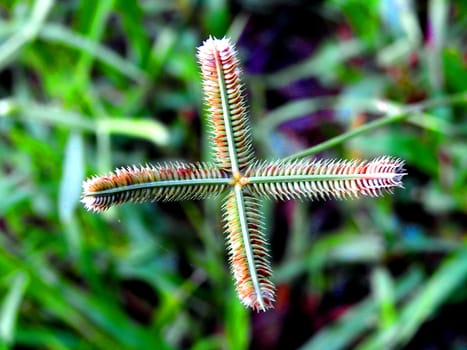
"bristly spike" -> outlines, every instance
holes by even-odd
[[[334,198],[338,199],[355,198],[363,195],[376,197],[381,195],[385,192],[390,192],[397,187],[402,187],[402,178],[405,174],[404,164],[402,160],[389,157],[381,157],[369,162],[365,161],[316,161],[306,162],[302,160],[284,161],[265,161],[259,164],[255,163],[245,171],[245,176],[248,180],[248,185],[245,186],[245,192],[254,195],[260,195],[275,199],[285,200],[292,199],[315,199],[319,197],[323,199]]]
[[[270,279],[272,273],[267,249],[268,245],[264,235],[264,229],[263,218],[260,212],[260,205],[258,200],[251,196],[243,193],[236,187],[229,192],[223,206],[223,216],[227,241],[229,260],[239,298],[244,305],[258,311],[264,311],[273,307],[273,303],[275,298],[275,288]]]
[[[104,211],[112,206],[128,202],[139,203],[158,200],[167,201],[173,201],[191,199],[202,199],[220,194],[227,188],[229,181],[226,174],[212,164],[203,163],[191,164],[186,164],[179,162],[168,162],[158,165],[135,166],[117,169],[112,173],[105,176],[93,177],[83,183],[83,193],[82,202],[87,210]]]
[[[228,38],[218,39],[210,37],[198,49],[197,55],[201,69],[206,106],[208,107],[209,119],[213,149],[213,157],[218,167],[233,172],[241,171],[250,164],[254,156],[253,152],[251,132],[249,124],[246,102],[241,81],[241,74],[240,65],[235,48]]]

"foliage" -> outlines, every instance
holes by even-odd
[[[129,349],[150,348],[306,348],[313,349],[431,347],[465,348],[465,323],[459,323],[467,304],[465,228],[462,224],[467,206],[466,93],[467,89],[466,38],[467,9],[464,2],[431,0],[425,5],[395,0],[302,2],[246,0],[228,4],[224,1],[96,1],[10,0],[0,4],[0,168],[0,347]],[[206,140],[200,136],[201,89],[194,48],[208,35],[233,37],[244,60],[253,121],[252,132],[262,158],[283,158],[301,151],[329,158],[364,158],[388,154],[404,159],[407,165],[406,190],[387,198],[340,202],[264,204],[271,232],[271,251],[278,291],[276,309],[260,315],[250,314],[238,303],[224,263],[223,237],[219,237],[217,201],[125,205],[104,215],[89,215],[78,204],[84,175],[107,172],[115,167],[164,159],[208,160]]]

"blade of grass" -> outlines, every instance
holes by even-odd
[[[365,111],[373,113],[394,114],[401,112],[402,106],[391,101],[382,99],[363,98],[355,97],[323,96],[324,97],[302,99],[290,102],[267,113],[259,123],[259,130],[263,130],[267,132],[275,128],[285,122],[317,111],[326,109],[339,110],[343,111],[348,110],[352,112]]]
[[[157,145],[168,145],[170,141],[170,136],[167,129],[161,124],[149,119],[133,119],[115,118],[111,119],[107,118],[102,120],[99,124],[99,128],[113,134],[119,134],[137,138],[142,138],[150,141]]]
[[[204,25],[206,32],[211,34],[211,35],[219,37],[225,34],[226,30],[226,25],[230,22],[229,17],[229,12],[227,4],[229,2],[225,0],[206,0],[201,3],[202,5],[200,12],[202,15],[202,22]]]
[[[270,132],[282,123],[292,120],[320,110],[329,109],[339,112],[343,112],[355,114],[361,112],[384,114],[381,118],[392,115],[403,114],[406,107],[388,100],[380,99],[350,97],[325,96],[323,97],[297,100],[286,104],[276,109],[271,111],[259,122],[259,126],[256,128],[264,140],[268,140]],[[407,122],[428,130],[452,136],[462,133],[462,130],[455,129],[449,122],[426,113],[419,112],[407,115]]]
[[[145,17],[145,14],[139,1],[135,1],[117,0],[115,6],[121,20],[123,29],[125,32],[127,38],[129,57],[136,62],[140,67],[144,67],[149,57],[151,45],[150,40],[150,36],[146,29],[144,21]]]
[[[371,282],[374,299],[378,306],[379,320],[378,324],[380,329],[386,329],[396,322],[398,317],[395,305],[395,298],[394,283],[392,278],[386,269],[379,267],[374,270],[371,277]]]
[[[23,272],[19,272],[14,277],[8,292],[0,308],[0,342],[7,344],[12,344],[14,340],[15,336],[16,321],[22,299],[28,284],[28,276]]]
[[[162,71],[164,66],[171,56],[177,43],[180,38],[180,34],[170,27],[164,27],[158,34],[157,40],[152,45],[146,65],[144,68],[146,73],[152,79],[146,79],[146,81],[135,89],[133,94],[129,94],[126,102],[122,109],[124,113],[131,113],[141,105],[150,95],[153,91],[153,81],[156,81]]]
[[[417,17],[416,9],[412,1],[407,1],[395,0],[396,6],[393,7],[397,13],[391,12],[390,16],[394,16],[398,19],[401,31],[396,41],[379,51],[377,57],[377,62],[383,66],[391,66],[404,59],[407,59],[409,55],[419,48],[422,42],[422,34]]]
[[[239,13],[233,20],[228,30],[228,34],[225,36],[230,37],[233,43],[237,43],[240,37],[244,31],[250,17],[249,14],[243,13]]]
[[[289,156],[284,159],[287,160],[291,160],[306,157],[323,151],[331,148],[355,137],[364,134],[381,127],[404,120],[415,114],[428,109],[443,105],[456,104],[462,104],[467,102],[467,93],[461,93],[459,94],[452,95],[441,98],[428,100],[407,106],[400,114],[397,114],[380,118],[328,140],[315,146]]]
[[[225,334],[228,349],[236,349],[240,350],[244,349],[248,349],[250,334],[249,335],[250,324],[249,311],[239,303],[231,302],[226,304],[225,319]],[[235,295],[232,287],[229,291],[230,295],[228,300],[235,300]]]
[[[379,236],[372,234],[366,234],[343,232],[339,231],[314,241],[312,246],[301,256],[295,256],[277,268],[275,274],[275,280],[281,283],[286,283],[303,273],[311,273],[315,274],[324,269],[325,265],[330,265],[336,263],[353,263],[357,262],[370,263],[374,263],[378,262],[382,259],[384,252],[384,248],[383,243]]]
[[[3,43],[0,47],[0,70],[10,63],[18,53],[24,45],[33,40],[34,40],[45,20],[49,12],[54,4],[54,0],[37,0],[32,9],[30,18],[24,23],[21,28]]]
[[[26,259],[20,259],[9,253],[0,246],[0,270],[22,269],[28,274],[29,280],[28,296],[47,309],[50,315],[73,329],[94,348],[101,349],[116,349],[121,348],[138,349],[142,348],[155,349],[167,349],[162,338],[146,331],[143,327],[132,321],[117,305],[115,300],[78,289],[61,277],[50,267],[50,263],[43,260],[43,256],[31,256]]]
[[[406,303],[400,312],[400,318],[390,327],[382,330],[373,335],[360,346],[359,349],[390,349],[403,347],[409,341],[424,322],[430,317],[435,314],[438,308],[447,302],[454,292],[464,286],[467,279],[467,251],[464,246],[459,252],[453,254],[416,293],[410,301]]]
[[[63,166],[63,170],[60,185],[58,203],[58,207],[60,219],[63,226],[68,245],[68,253],[75,258],[82,256],[82,250],[81,233],[79,227],[73,217],[73,213],[79,201],[81,194],[81,184],[84,178],[84,146],[81,134],[75,132],[71,132],[66,145]]]
[[[347,60],[364,53],[367,49],[365,44],[361,41],[356,39],[342,42],[329,42],[322,46],[318,52],[314,53],[308,58],[296,64],[290,66],[284,69],[264,77],[266,84],[274,88],[285,86],[295,81],[307,78],[313,76],[317,76],[326,82],[334,80],[337,69],[335,68],[344,64]]]
[[[428,19],[428,41],[427,46],[428,73],[431,86],[435,93],[435,94],[441,92],[444,82],[443,72],[441,58],[441,51],[443,47],[445,38],[445,34],[448,20],[449,8],[448,9],[449,2],[444,0],[430,0],[428,10],[429,10]]]
[[[376,319],[378,305],[371,296],[350,309],[341,317],[330,325],[321,330],[312,338],[299,349],[304,350],[319,350],[323,349],[330,350],[335,350],[351,348],[353,343],[370,328]],[[413,269],[399,279],[395,288],[395,300],[399,301],[406,297],[415,287],[421,283],[422,275],[419,270]]]
[[[86,37],[95,42],[99,42],[104,32],[105,27],[107,23],[107,19],[114,5],[114,0],[103,0],[98,2],[91,0],[83,0],[80,4],[79,12],[81,21],[81,25]],[[94,61],[94,56],[87,52],[82,52],[76,65],[74,74],[76,86],[79,91],[85,91],[90,79],[90,71]]]
[[[43,326],[30,327],[23,325],[17,329],[16,343],[20,346],[24,346],[34,348],[62,350],[76,349],[83,345],[83,341],[73,334],[69,332],[64,331],[61,329],[49,326],[41,325]]]
[[[66,47],[85,52],[99,61],[105,64],[121,74],[135,81],[139,84],[145,84],[149,79],[147,73],[132,62],[119,55],[98,42],[91,40],[87,37],[81,34],[71,30],[67,27],[60,24],[47,22],[43,24],[38,33],[36,38],[49,43],[60,44]],[[23,25],[21,21],[11,21],[3,24],[0,28],[0,36],[8,35],[12,35],[20,30]]]
[[[117,71],[131,79],[135,80],[139,84],[145,84],[149,79],[145,71],[141,69],[130,61],[120,56],[99,43],[90,39],[87,37],[74,32],[63,26],[58,24],[46,23],[39,32],[39,38],[48,42],[62,44],[65,46],[79,50],[113,68]]]
[[[158,146],[167,146],[171,138],[168,129],[162,124],[155,120],[142,118],[136,119],[127,117],[111,118],[103,118],[96,120],[82,114],[65,110],[55,106],[35,104],[36,103],[23,103],[17,100],[11,99],[4,99],[0,101],[0,117],[14,116],[21,119],[37,121],[68,128],[72,130],[78,130],[95,133],[102,131],[125,136],[145,139],[153,143]]]
[[[59,214],[62,224],[68,224],[70,221],[74,210],[79,201],[81,193],[81,184],[84,178],[84,146],[81,134],[73,132],[69,135],[65,150],[65,155],[63,165],[63,171],[61,179],[58,203]]]

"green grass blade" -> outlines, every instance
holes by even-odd
[[[84,146],[82,136],[78,133],[70,133],[65,150],[65,156],[63,166],[63,171],[60,184],[60,189],[58,203],[58,207],[61,220],[64,225],[70,222],[74,210],[79,201],[81,191],[80,190],[81,184],[84,178]]]
[[[435,314],[437,310],[441,305],[445,304],[455,291],[460,289],[464,285],[467,280],[467,250],[463,250],[452,255],[417,292],[404,306],[401,310],[398,322],[376,334],[363,343],[359,348],[362,349],[389,349],[398,348],[405,345],[413,336],[422,324],[430,317]]]
[[[12,344],[15,337],[15,332],[17,316],[19,311],[20,304],[28,284],[28,278],[26,274],[21,272],[14,276],[14,277],[8,292],[3,301],[0,308],[0,343],[8,344]]]
[[[399,114],[392,115],[383,117],[363,125],[338,136],[332,138],[317,145],[296,153],[285,158],[285,160],[291,160],[306,157],[318,153],[336,146],[356,137],[381,127],[405,120],[414,114],[417,114],[428,109],[444,105],[453,104],[463,104],[467,103],[467,93],[460,93],[440,98],[427,100],[419,103],[413,104],[408,106]]]
[[[373,113],[393,114],[402,112],[403,106],[391,101],[383,99],[354,97],[328,96],[300,99],[285,104],[268,112],[265,116],[259,123],[258,129],[266,133],[283,123],[321,110],[330,109],[337,111],[345,111],[349,110],[355,113],[363,111]]]
[[[281,70],[269,75],[264,78],[267,84],[274,88],[283,87],[295,81],[309,77],[316,76],[326,82],[334,81],[336,78],[336,71],[348,60],[363,53],[367,50],[366,45],[361,41],[357,39],[338,42],[334,42],[330,41],[321,46],[318,52],[314,53],[309,57],[298,63],[287,67]]]
[[[84,0],[80,2],[78,10],[80,13],[81,22],[79,23],[82,30],[89,39],[96,42],[99,42],[105,30],[108,18],[114,5],[114,0],[104,0],[96,2],[91,0]],[[84,91],[90,80],[90,71],[94,61],[94,56],[87,52],[82,52],[76,65],[74,77],[75,77],[77,88]]]
[[[48,14],[54,4],[54,0],[36,0],[32,10],[31,17],[23,24],[22,28],[0,45],[0,70],[10,63],[22,48],[25,45],[36,37]]]
[[[79,50],[89,55],[113,68],[125,76],[141,84],[145,83],[148,79],[146,73],[130,61],[123,58],[114,52],[97,42],[92,40],[87,37],[74,32],[65,27],[58,24],[48,23],[44,25],[39,33],[39,38],[45,41],[53,43],[59,43],[65,46]]]
[[[338,350],[351,348],[353,343],[371,327],[376,318],[378,305],[371,296],[350,309],[340,318],[320,331],[299,349],[304,350]],[[395,296],[396,300],[400,300],[406,297],[421,281],[422,277],[419,270],[412,270],[397,282],[395,289]]]
[[[164,125],[156,120],[148,119],[144,118],[138,119],[127,117],[118,117],[94,119],[79,113],[63,109],[57,106],[45,105],[29,102],[25,102],[9,98],[0,100],[0,117],[13,117],[26,120],[32,120],[41,123],[51,124],[58,127],[62,127],[73,130],[79,130],[92,133],[107,132],[111,134],[144,139],[149,141],[158,146],[167,146],[172,138],[169,129]]]
[[[396,322],[398,317],[395,304],[395,298],[394,283],[392,278],[387,270],[379,267],[372,272],[371,281],[372,289],[374,298],[379,307],[379,325],[380,329],[386,329]]]
[[[104,119],[97,120],[98,128],[101,130],[113,134],[119,134],[138,138],[142,138],[150,141],[157,145],[168,145],[170,142],[170,137],[169,130],[162,124],[154,120],[150,119],[109,118]]]
[[[244,308],[240,303],[231,302],[233,303],[226,303],[225,305],[226,309],[225,314],[225,325],[226,341],[229,349],[236,349],[240,350],[244,349],[248,349],[250,320],[248,309]],[[235,299],[234,295],[228,298]],[[231,293],[233,295],[233,288]]]

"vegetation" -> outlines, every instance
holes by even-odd
[[[98,1],[10,0],[0,5],[0,199],[0,349],[19,348],[73,349],[272,348],[337,349],[445,348],[460,349],[467,346],[464,316],[467,306],[467,251],[464,221],[467,207],[467,122],[466,5],[461,1],[431,0],[423,4],[400,1],[329,0],[311,5],[307,2],[219,1]],[[405,160],[408,175],[404,180],[405,189],[389,196],[351,201],[263,202],[277,294],[275,308],[257,315],[239,304],[226,263],[218,199],[121,206],[97,216],[86,212],[79,203],[84,178],[127,165],[169,160],[210,161],[208,141],[201,132],[209,114],[203,112],[196,48],[208,35],[232,37],[244,64],[253,139],[260,159],[309,157],[354,159],[391,155]]]

